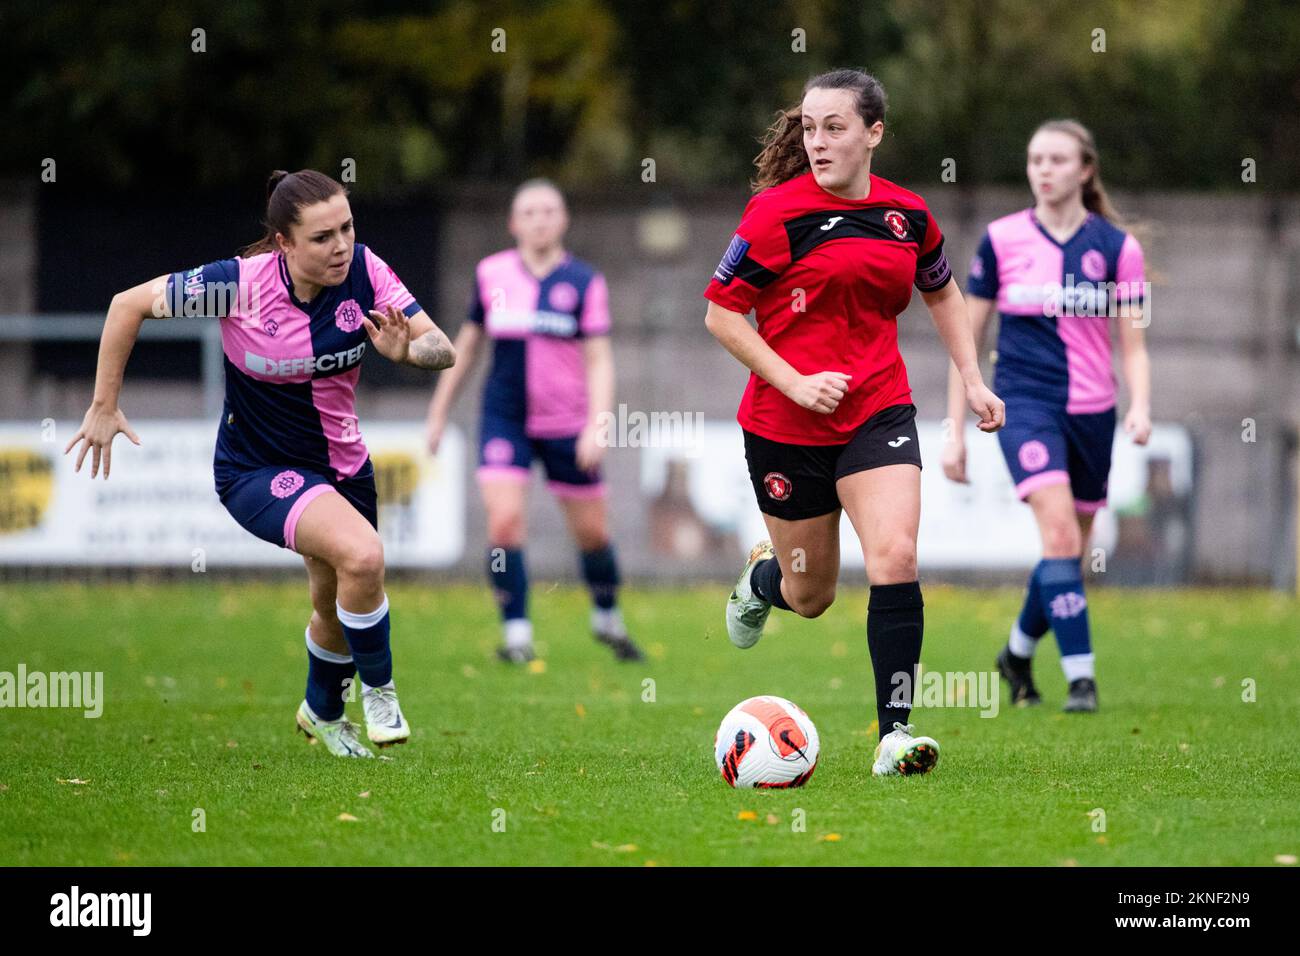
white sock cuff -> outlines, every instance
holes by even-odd
[[[351,612],[346,610],[336,601],[336,612],[339,619],[343,624],[354,629],[366,629],[377,625],[389,611],[389,602],[385,592],[381,605],[370,612],[362,613]]]
[[[352,663],[352,658],[350,654],[345,655],[336,653],[321,647],[312,639],[309,624],[304,634],[305,636],[307,649],[312,656],[327,662],[341,664]]]
[[[1095,678],[1095,658],[1093,653],[1087,654],[1066,656],[1061,658],[1060,661],[1067,683],[1083,678]]]
[[[504,621],[504,635],[506,646],[510,648],[528,647],[532,642],[532,628],[531,621],[526,618],[515,618]]]
[[[1008,646],[1012,654],[1024,658],[1033,658],[1038,641],[1024,633],[1019,626],[1018,621],[1012,624],[1008,642]]]

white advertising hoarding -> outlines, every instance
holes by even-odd
[[[136,446],[120,434],[114,443],[111,477],[90,479],[90,454],[79,473],[73,472],[76,450],[65,457],[62,451],[79,426],[75,423],[47,421],[42,423],[0,422],[0,565],[193,566],[200,561],[207,567],[300,565],[300,556],[260,540],[239,526],[221,505],[215,492],[212,463],[217,424],[209,421],[141,421],[132,423],[143,444]],[[389,567],[444,567],[459,561],[465,547],[465,440],[462,431],[449,426],[436,459],[425,452],[422,423],[373,422],[365,426],[363,436],[375,466],[379,498],[379,523]]]
[[[923,569],[984,569],[1029,568],[1038,561],[1042,549],[1031,509],[1016,497],[996,436],[981,433],[971,424],[966,432],[968,485],[958,485],[944,477],[941,464],[942,425],[937,422],[917,421],[923,463],[918,562]],[[691,507],[710,528],[733,537],[743,555],[758,540],[768,537],[748,476],[741,430],[734,422],[704,422],[692,447],[648,447],[642,449],[642,493],[651,498],[663,494],[670,461],[685,469],[686,489]],[[1117,543],[1116,513],[1139,504],[1148,489],[1148,463],[1157,459],[1167,462],[1172,493],[1189,495],[1193,482],[1191,441],[1186,429],[1178,425],[1156,425],[1148,445],[1140,448],[1117,428],[1109,490],[1109,505],[1097,514],[1090,546],[1110,551]],[[841,522],[841,560],[846,567],[863,567],[862,549],[846,516]]]

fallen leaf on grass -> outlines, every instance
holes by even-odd
[[[368,798],[372,795],[370,791],[364,791],[360,793],[359,792],[358,797],[361,798]]]
[[[582,703],[578,702],[579,703],[575,703],[575,711],[577,715],[581,718],[585,718],[586,714],[586,709]]]
[[[836,833],[828,833],[817,838],[819,842],[839,842],[841,838],[840,834]]]
[[[538,658],[528,662],[527,667],[527,671],[532,674],[542,674],[546,672],[546,664],[544,660]]]
[[[344,812],[338,815],[337,820],[343,822],[358,822],[358,818],[348,813]]]
[[[58,783],[66,785],[86,785],[91,781],[78,778],[71,778],[67,779],[61,778],[56,778]]]
[[[737,814],[737,819],[741,821],[753,821],[757,820],[757,814],[755,811],[747,810],[742,810]]]
[[[1284,865],[1295,865],[1297,862],[1297,856],[1293,854],[1279,854],[1274,856],[1274,862]]]

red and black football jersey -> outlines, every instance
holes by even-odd
[[[719,306],[744,314],[755,309],[760,336],[801,375],[834,370],[852,375],[847,393],[834,413],[826,415],[802,408],[757,375],[751,375],[736,417],[744,429],[772,440],[803,445],[846,444],[860,425],[881,408],[911,402],[910,386],[897,342],[897,317],[910,302],[913,287],[934,292],[952,280],[939,227],[920,196],[872,174],[869,195],[865,200],[845,200],[820,188],[811,171],[753,196],[745,209],[742,220],[704,295]]]

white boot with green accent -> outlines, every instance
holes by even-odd
[[[754,546],[728,601],[726,612],[726,626],[729,639],[738,648],[745,649],[753,646],[761,638],[764,626],[772,606],[754,593],[751,583],[751,575],[756,563],[776,556],[770,541],[763,540]]]
[[[875,759],[872,772],[875,776],[925,774],[934,768],[939,756],[939,746],[933,738],[913,736],[914,726],[894,722],[892,731],[880,740],[875,752]]]

